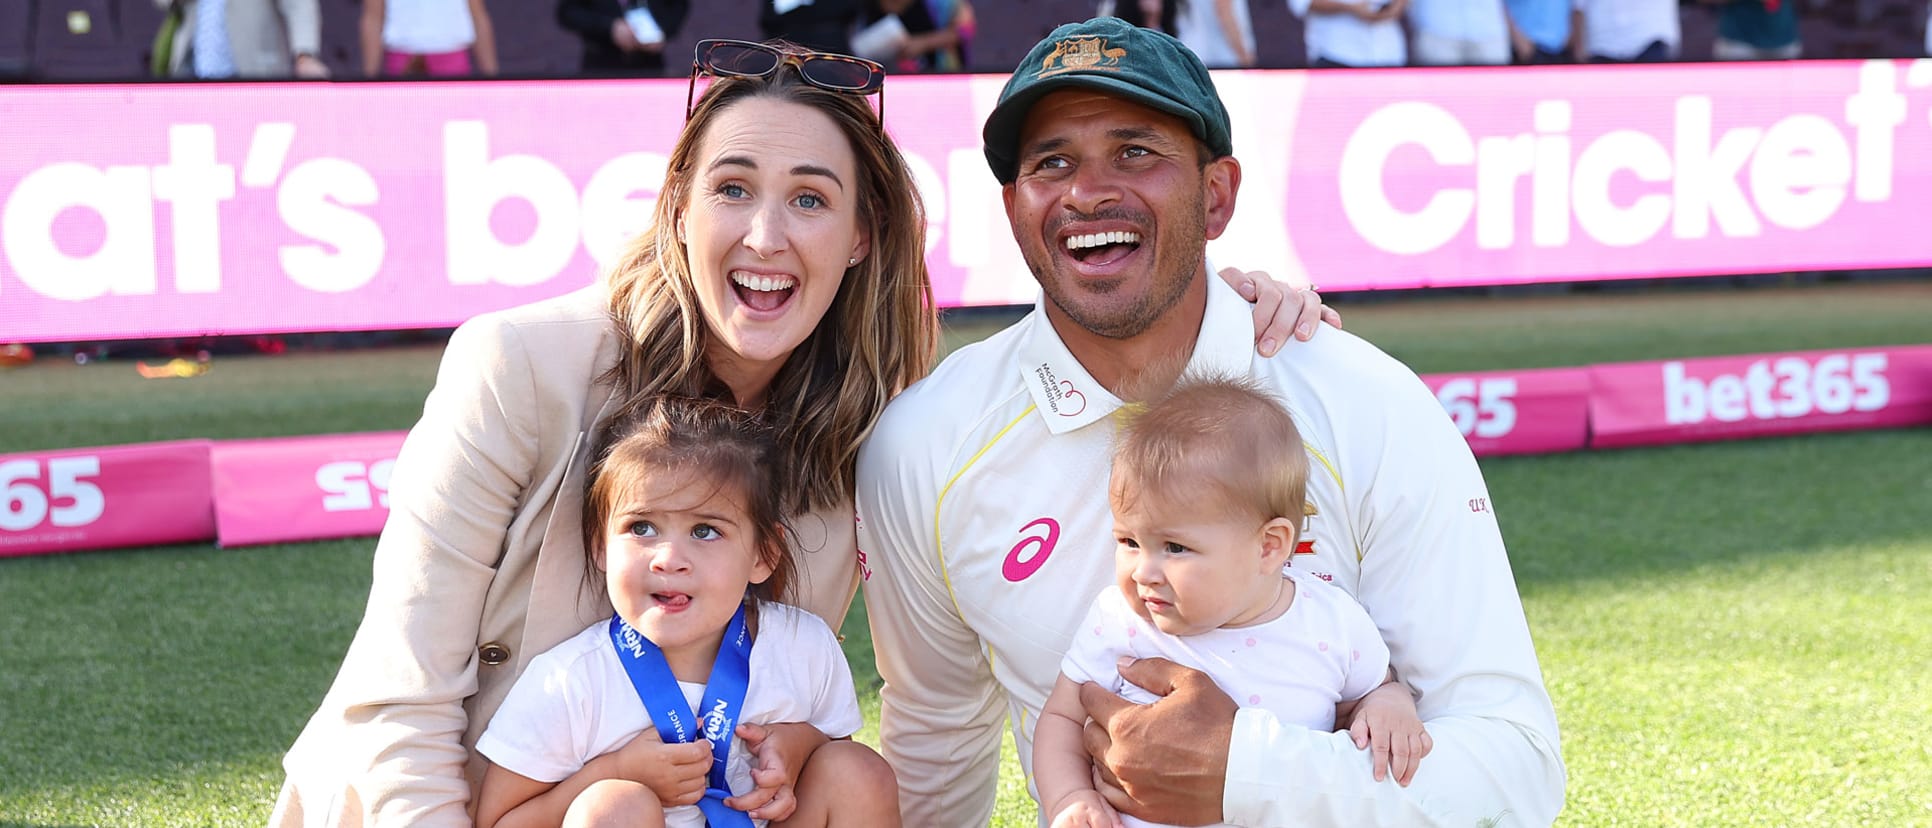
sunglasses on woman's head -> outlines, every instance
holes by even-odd
[[[885,73],[883,66],[872,61],[845,55],[811,51],[787,51],[765,44],[729,39],[705,39],[696,44],[693,68],[687,92],[687,121],[694,110],[695,82],[700,73],[720,77],[768,78],[785,65],[794,66],[802,80],[821,89],[855,95],[879,94],[881,129],[883,124],[883,84]]]

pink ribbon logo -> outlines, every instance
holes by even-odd
[[[1062,402],[1078,401],[1077,407],[1064,405],[1058,409],[1059,415],[1065,417],[1077,416],[1084,411],[1086,401],[1083,394],[1075,389],[1071,380],[1062,380],[1060,384]]]

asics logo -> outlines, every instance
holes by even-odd
[[[1030,577],[1042,567],[1055,548],[1060,534],[1060,527],[1057,521],[1048,517],[1042,517],[1027,524],[1021,530],[1023,537],[1010,549],[1003,562],[1002,574],[1008,581],[1017,583]]]

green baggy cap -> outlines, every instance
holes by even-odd
[[[1013,72],[983,130],[984,153],[994,174],[1003,185],[1017,178],[1019,134],[1031,107],[1039,98],[1062,88],[1087,88],[1113,95],[1182,118],[1217,157],[1232,155],[1230,118],[1200,58],[1178,40],[1160,31],[1132,26],[1116,18],[1104,17],[1060,26],[1034,47]]]

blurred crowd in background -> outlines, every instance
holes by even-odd
[[[785,39],[810,47],[871,57],[896,72],[1007,72],[1055,24],[1107,13],[1177,35],[1215,68],[1355,67],[1825,58],[1918,57],[1932,51],[1925,0],[697,0],[6,0],[0,4],[0,80],[119,81],[146,79],[354,79],[408,77],[480,77],[683,76],[692,43],[702,38]]]

